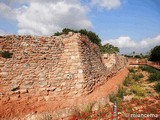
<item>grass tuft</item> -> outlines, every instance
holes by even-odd
[[[140,79],[140,78],[136,73],[135,75],[134,73],[133,78],[135,81],[139,81]]]
[[[109,99],[113,104],[116,100],[116,95],[114,93],[109,95]]]
[[[131,73],[135,73],[136,72],[133,68],[129,68],[129,72]]]
[[[129,75],[128,75],[123,82],[123,85],[128,86],[130,83]]]
[[[122,100],[124,96],[124,89],[123,88],[119,88],[117,95],[117,97],[121,98]]]
[[[146,91],[143,89],[138,85],[132,85],[131,87],[131,91],[138,96],[143,97],[147,96],[146,95]]]
[[[144,76],[141,72],[139,75],[138,73],[139,78],[144,78]]]

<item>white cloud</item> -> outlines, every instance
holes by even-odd
[[[12,19],[10,20],[16,19],[15,12],[14,10],[5,4],[1,2],[0,3],[0,16],[5,18],[8,19]]]
[[[136,43],[132,40],[131,39],[131,38],[127,36],[122,36],[124,37],[120,37],[116,39],[111,39],[106,42],[108,42],[120,48],[129,48],[137,46],[136,45]]]
[[[92,27],[92,23],[86,18],[87,8],[83,6],[78,2],[74,0],[73,1],[75,2],[68,2],[65,0],[56,0],[52,2],[48,2],[33,0],[35,1],[29,3],[31,4],[27,7],[23,9],[19,10],[19,12],[17,16],[18,24],[18,29],[19,27],[18,33],[21,34],[41,35],[52,35],[54,32],[59,31],[64,28],[67,27],[67,28],[80,29],[84,28],[89,29]]]
[[[109,10],[111,9],[115,9],[119,7],[121,5],[121,1],[119,0],[91,0],[91,4],[95,6],[101,7]]]
[[[123,54],[124,53],[132,53],[130,52],[135,51],[139,53],[142,52],[146,52],[148,51],[157,45],[160,45],[160,35],[157,36],[152,38],[149,38],[143,39],[138,42],[131,39],[130,37],[126,36],[120,37],[116,39],[112,39],[105,41],[105,43],[109,43],[120,48]]]
[[[92,28],[92,24],[88,18],[87,19],[88,8],[85,6],[81,4],[79,0],[69,0],[71,1],[65,0],[31,0],[27,1],[23,0],[23,1],[20,2],[28,3],[27,5],[21,5],[17,8],[11,8],[10,6],[3,3],[0,4],[0,13],[3,17],[8,19],[15,18],[17,22],[18,32],[18,34],[22,34],[39,35],[52,35],[56,32],[61,30],[64,28],[81,29],[85,28],[86,29],[90,29]],[[9,4],[13,4],[13,1],[9,0],[7,1],[11,3]],[[14,2],[18,3],[21,1],[17,0],[19,1]]]
[[[138,47],[145,48],[150,48],[156,45],[160,45],[160,35],[157,36],[153,38],[148,38],[141,41],[140,42],[139,44],[138,42]]]

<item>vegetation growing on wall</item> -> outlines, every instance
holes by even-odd
[[[68,34],[69,32],[80,33],[87,36],[91,41],[99,46],[99,47],[103,45],[101,45],[101,40],[97,34],[91,31],[87,31],[86,29],[76,30],[71,29],[67,28],[65,28],[61,31],[63,32],[57,32],[53,35],[58,36],[64,34]]]
[[[100,47],[101,52],[104,53],[110,53],[108,54],[118,53],[119,52],[119,48],[112,45],[108,43]]]
[[[100,51],[102,54],[107,53],[111,54],[116,53],[120,52],[119,51],[119,48],[112,45],[108,43],[104,45],[101,44],[101,40],[97,34],[91,31],[87,31],[86,29],[76,30],[71,29],[67,28],[65,28],[61,31],[63,32],[57,32],[53,35],[56,36],[58,36],[64,34],[68,34],[69,32],[80,33],[88,37],[90,41],[98,45],[100,49]]]
[[[13,53],[12,53],[8,51],[2,51],[1,53],[0,51],[0,56],[2,56],[4,58],[9,59],[7,58],[12,58]]]

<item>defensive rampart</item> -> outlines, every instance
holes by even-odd
[[[0,49],[1,53],[5,51],[10,51],[8,52],[13,53],[12,57],[7,59],[1,56],[0,57],[0,100],[9,101],[20,99],[27,99],[34,98],[38,101],[49,101],[56,100],[63,97],[75,97],[82,96],[88,94],[94,90],[95,88],[104,83],[107,79],[126,65],[126,60],[124,57],[116,55],[114,56],[115,61],[113,65],[109,67],[105,66],[105,57],[101,57],[98,46],[92,43],[88,38],[77,33],[70,33],[66,35],[47,37],[21,36],[0,36]]]

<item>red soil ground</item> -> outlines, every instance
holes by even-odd
[[[58,101],[46,102],[41,102],[43,101],[37,102],[35,98],[30,100],[24,99],[19,101],[15,101],[9,102],[0,101],[0,118],[5,118],[10,117],[10,118],[18,116],[23,116],[30,113],[35,113],[46,112],[57,110],[63,108],[74,106],[81,104],[85,104],[96,101],[96,100],[100,99],[105,96],[106,96],[116,90],[118,85],[122,84],[122,82],[127,75],[128,74],[128,70],[129,69],[125,68],[121,70],[115,75],[115,76],[111,78],[103,85],[97,88],[90,94],[86,96],[81,97],[72,99],[63,99]]]

